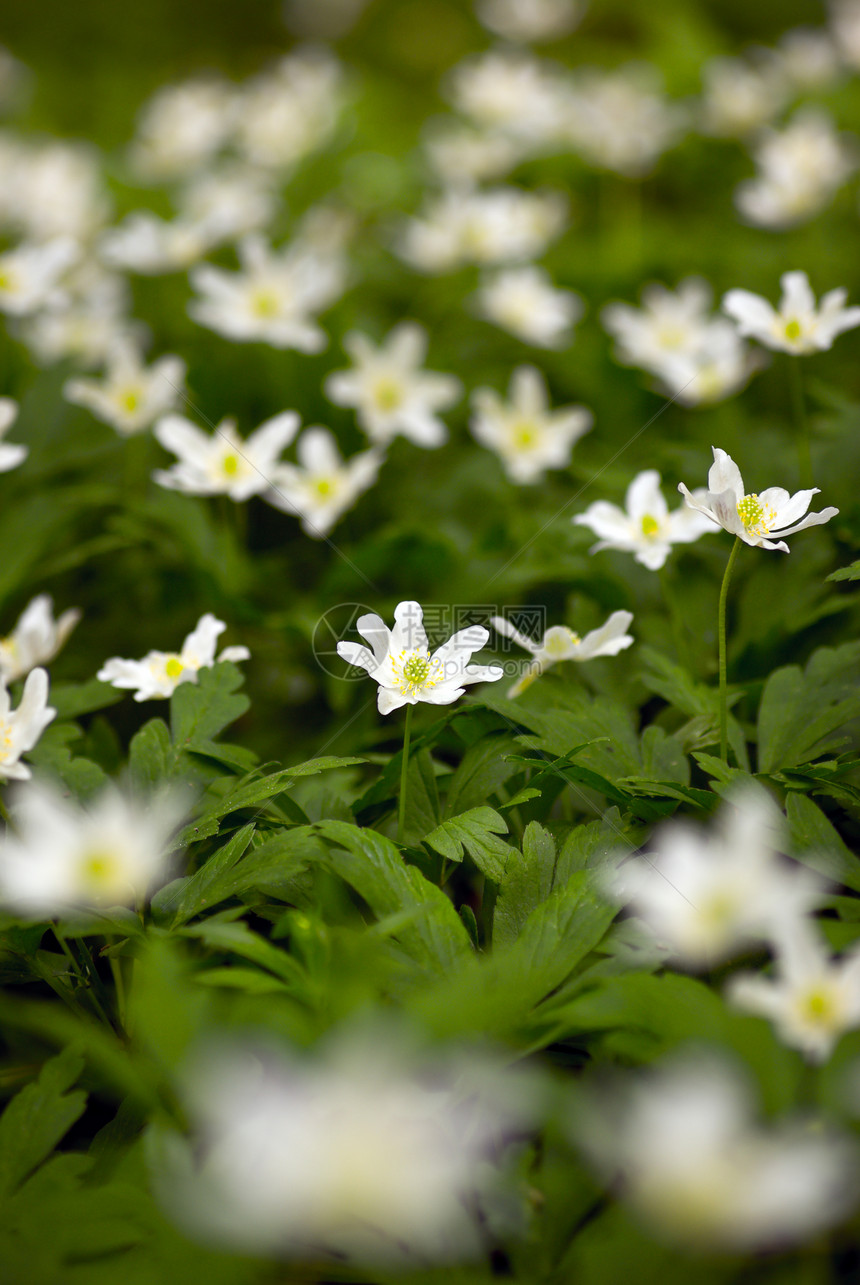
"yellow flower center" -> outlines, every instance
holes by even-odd
[[[802,329],[800,322],[796,319],[792,319],[785,324],[784,333],[786,338],[792,341],[796,341],[801,337]]]
[[[136,389],[128,389],[120,397],[120,404],[123,410],[128,413],[132,413],[139,407],[141,400],[140,390]]]
[[[182,660],[178,657],[172,657],[167,662],[165,666],[165,673],[170,678],[178,678],[181,674],[184,668]]]
[[[321,498],[325,498],[331,496],[333,489],[333,484],[330,478],[318,478],[314,484],[314,489],[317,495]]]
[[[763,504],[756,493],[744,496],[737,504],[737,511],[747,531],[751,534],[759,536],[766,536],[769,532],[776,515],[772,507]]]
[[[0,290],[7,291],[12,288],[12,278],[10,273],[4,270],[0,270]]]
[[[402,649],[397,658],[392,657],[391,662],[395,678],[395,686],[405,695],[413,695],[419,690],[431,689],[445,678],[444,668],[439,662],[435,662],[418,650],[407,655],[407,649]]]
[[[79,869],[80,877],[89,891],[94,894],[114,889],[120,880],[123,868],[116,856],[110,852],[93,851],[85,853],[80,862]]]
[[[223,472],[229,476],[233,476],[239,471],[239,458],[236,454],[232,453],[225,456],[222,462],[222,466]]]
[[[417,654],[410,657],[403,665],[403,676],[410,685],[420,685],[424,683],[430,673],[430,664],[428,659]]]
[[[659,523],[652,515],[646,514],[641,518],[641,526],[642,534],[646,537],[653,537],[659,532]]]
[[[658,342],[661,347],[669,349],[677,349],[683,344],[686,338],[686,334],[683,328],[679,326],[667,325],[660,328],[658,332]]]
[[[373,390],[373,396],[379,410],[386,411],[392,411],[398,408],[403,402],[403,390],[401,384],[395,379],[391,377],[382,377],[375,382]]]
[[[513,425],[512,434],[512,441],[515,449],[525,451],[534,447],[538,440],[539,434],[535,424],[530,421],[521,421]]]
[[[801,1004],[803,1015],[811,1024],[827,1028],[832,1027],[838,1018],[837,1006],[833,993],[820,986],[809,991],[803,998]]]
[[[250,302],[251,310],[254,315],[262,319],[272,318],[278,314],[279,308],[279,299],[276,293],[270,290],[261,289],[254,292]]]

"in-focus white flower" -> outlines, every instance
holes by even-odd
[[[708,832],[683,821],[668,822],[656,831],[649,855],[630,859],[614,872],[607,888],[608,895],[629,904],[634,913],[646,923],[659,942],[690,967],[707,968],[731,956],[752,941],[769,938],[777,928],[801,917],[820,897],[821,885],[805,868],[782,861],[777,855],[785,844],[783,816],[764,791],[737,792],[722,805],[715,825]]]
[[[43,781],[16,789],[11,810],[14,826],[0,842],[0,900],[9,908],[33,918],[45,919],[86,907],[129,905],[140,902],[155,886],[164,881],[170,836],[183,814],[178,799],[164,796],[144,801],[127,798],[111,783],[84,808],[63,795],[57,788]]]
[[[634,64],[607,72],[591,68],[580,73],[568,98],[564,123],[565,132],[571,143],[589,165],[635,178],[649,174],[662,154],[680,140],[686,124],[684,108],[664,97],[656,69],[648,65]]]
[[[552,192],[530,192],[510,186],[483,191],[449,190],[436,199],[423,215],[408,221],[400,241],[400,254],[410,265],[425,273],[442,273],[454,270],[467,263],[500,264],[529,260],[543,253],[549,242],[561,233],[566,220],[567,203],[560,194]]]
[[[278,464],[272,472],[272,489],[264,493],[264,498],[274,506],[301,518],[303,531],[315,538],[323,538],[340,518],[375,481],[383,458],[381,452],[374,450],[360,452],[345,462],[339,454],[334,436],[324,427],[308,427],[297,442],[298,465]]]
[[[172,220],[165,220],[149,211],[142,210],[130,213],[120,225],[105,232],[100,240],[100,251],[103,261],[110,266],[144,275],[158,275],[184,270],[201,259],[222,239],[217,230],[203,221],[183,216]]]
[[[373,1045],[344,1041],[310,1057],[288,1056],[276,1049],[209,1047],[187,1071],[186,1101],[193,1136],[159,1135],[150,1155],[155,1186],[166,1210],[197,1237],[256,1253],[405,1267],[471,1256],[483,1248],[479,1212],[491,1201],[509,1136],[535,1113],[534,1094],[489,1060],[420,1061],[377,1035]]]
[[[108,368],[104,381],[76,378],[65,383],[63,394],[67,400],[86,407],[123,436],[134,434],[148,427],[159,417],[174,409],[183,396],[183,383],[186,369],[184,361],[178,357],[169,355],[160,358],[147,369],[139,348],[127,339],[119,339],[108,355]]]
[[[416,323],[404,322],[395,327],[378,347],[364,333],[352,332],[344,338],[344,347],[354,361],[353,369],[333,372],[325,382],[326,396],[337,405],[355,408],[359,424],[375,444],[385,445],[400,433],[422,447],[436,447],[447,441],[447,428],[437,414],[457,402],[463,387],[455,376],[427,371],[422,368],[427,352],[427,332]]]
[[[26,316],[62,300],[63,294],[60,285],[62,277],[79,256],[79,247],[71,238],[59,237],[44,243],[23,243],[0,256],[0,311],[13,316]]]
[[[0,780],[28,780],[31,775],[30,769],[19,761],[22,755],[33,749],[46,727],[56,715],[56,710],[48,705],[48,673],[42,668],[32,669],[26,679],[22,697],[17,709],[11,710],[11,698],[5,686],[0,681]]]
[[[52,598],[46,594],[41,594],[30,601],[10,634],[0,638],[0,681],[7,684],[24,677],[37,666],[46,664],[56,656],[81,617],[81,611],[75,607],[66,611],[54,621]]]
[[[563,348],[572,341],[571,328],[582,315],[584,308],[581,298],[573,292],[557,289],[545,269],[530,265],[504,270],[484,282],[475,296],[477,310],[482,317],[510,332],[527,344],[553,349]]]
[[[115,657],[108,659],[98,672],[97,678],[117,688],[135,690],[135,701],[169,697],[182,682],[197,682],[200,669],[210,667],[219,662],[247,660],[251,654],[246,646],[233,646],[223,649],[216,657],[215,650],[218,637],[228,626],[210,613],[205,613],[185,640],[179,652],[150,651],[139,661]]]
[[[229,272],[207,264],[198,266],[190,274],[192,284],[201,296],[189,305],[189,314],[194,320],[232,340],[247,342],[264,342],[278,348],[294,348],[307,353],[319,352],[326,346],[327,337],[315,322],[315,315],[335,301],[345,288],[345,273],[341,255],[322,253],[300,240],[277,252],[270,250],[263,238],[252,234],[241,241],[238,248],[242,271]]]
[[[17,417],[18,413],[18,405],[12,398],[0,397],[0,473],[9,471],[21,464],[28,454],[28,448],[20,444],[5,443],[2,439]]]
[[[631,645],[635,639],[626,632],[633,620],[633,613],[626,611],[613,612],[605,623],[582,638],[566,626],[551,626],[538,643],[520,632],[506,618],[495,616],[490,622],[497,631],[531,653],[533,658],[519,678],[507,692],[509,698],[517,697],[551,666],[561,661],[571,660],[580,662],[603,656],[614,656]]]
[[[138,174],[152,181],[187,177],[189,173],[203,166],[220,150],[232,130],[236,107],[235,91],[227,83],[211,79],[201,79],[163,87],[147,102],[139,118],[137,136],[130,153],[131,163]]]
[[[811,526],[825,523],[840,511],[832,506],[818,513],[806,513],[813,495],[819,493],[819,487],[800,491],[792,495],[782,487],[771,487],[760,493],[746,494],[739,469],[729,455],[719,448],[713,448],[714,462],[709,472],[707,492],[698,498],[689,492],[684,483],[679,483],[679,489],[690,507],[707,516],[717,525],[750,545],[790,552],[782,538]]]
[[[387,714],[405,705],[423,702],[439,705],[451,703],[464,694],[466,684],[487,681],[496,681],[503,676],[503,669],[496,665],[483,666],[469,663],[472,653],[484,647],[489,637],[488,630],[483,626],[471,625],[455,634],[431,654],[423,622],[423,609],[416,601],[403,601],[394,609],[395,627],[390,631],[379,616],[367,613],[358,619],[356,629],[370,645],[370,649],[352,642],[342,641],[337,643],[337,652],[347,663],[364,669],[379,684],[378,707],[380,713]]]
[[[769,348],[801,355],[829,349],[838,335],[860,325],[860,307],[845,308],[846,288],[837,288],[826,293],[817,304],[806,273],[802,271],[790,271],[781,276],[782,296],[777,310],[765,298],[743,289],[732,289],[723,298],[723,309],[736,322],[740,334],[757,340]]]
[[[295,436],[301,420],[296,412],[286,411],[268,420],[245,440],[238,437],[234,420],[225,418],[210,435],[181,415],[169,415],[158,421],[153,432],[161,444],[180,458],[169,470],[156,470],[152,476],[160,485],[194,495],[225,494],[235,501],[243,501],[263,492],[271,485],[278,457]]]
[[[845,138],[838,133],[830,115],[817,108],[801,109],[782,130],[773,129],[763,132],[755,151],[759,174],[754,178],[741,183],[735,191],[735,205],[744,219],[754,225],[777,229],[793,227],[811,218],[826,206],[856,167],[856,159]]]
[[[574,30],[581,20],[586,7],[582,0],[477,0],[476,7],[478,18],[486,28],[512,42],[527,43],[554,40]]]
[[[590,411],[579,405],[550,410],[546,385],[540,372],[535,367],[521,366],[514,370],[510,383],[508,402],[491,388],[479,388],[473,392],[472,401],[475,413],[470,423],[471,430],[476,439],[499,455],[511,480],[520,484],[534,483],[540,479],[547,468],[565,468],[569,464],[573,445],[592,427],[593,417]]]
[[[856,949],[837,959],[832,959],[824,941],[816,932],[814,921],[802,919],[785,924],[772,936],[776,950],[777,970],[775,978],[751,973],[738,974],[730,980],[727,993],[730,1000],[739,1007],[771,1020],[786,1043],[801,1050],[813,1061],[826,1061],[841,1034],[860,1025],[860,952]]]
[[[771,56],[754,59],[721,57],[711,58],[702,66],[703,88],[701,107],[702,125],[706,133],[718,136],[743,138],[771,122],[781,110],[787,99],[788,89],[783,71],[775,58]]]
[[[701,1054],[677,1058],[596,1101],[580,1122],[577,1132],[601,1172],[660,1235],[699,1251],[717,1248],[742,1251],[777,1250],[802,1242],[842,1220],[856,1200],[856,1156],[848,1140],[824,1130],[820,1122],[802,1121],[764,1127],[754,1122],[751,1094],[739,1070]]]
[[[652,570],[658,570],[663,566],[674,544],[691,543],[714,528],[708,517],[683,505],[670,513],[661,489],[659,472],[650,469],[637,474],[627,489],[624,509],[607,501],[596,501],[583,513],[573,517],[573,522],[590,528],[600,539],[589,551],[593,553],[607,549],[615,549],[634,554],[636,561]]]
[[[277,169],[289,168],[326,144],[333,134],[343,102],[342,69],[329,52],[320,49],[301,51],[284,59],[273,69],[262,73],[243,87],[239,97],[235,134],[238,150],[254,164]]]

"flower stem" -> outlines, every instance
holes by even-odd
[[[727,564],[722,583],[719,600],[718,619],[719,677],[720,755],[722,760],[728,764],[727,705],[726,626],[726,606],[728,589],[736,558],[742,542],[740,538],[736,536]]]
[[[788,359],[791,367],[790,383],[798,438],[798,461],[800,485],[803,490],[813,487],[813,476],[811,454],[809,422],[807,413],[801,366],[801,359],[790,354]]]
[[[404,730],[404,739],[402,755],[401,774],[398,814],[398,823],[397,838],[398,844],[402,845],[404,840],[406,800],[407,796],[408,762],[413,705],[409,703],[406,708],[406,714]]]

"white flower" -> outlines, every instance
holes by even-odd
[[[143,328],[126,317],[130,301],[126,279],[117,273],[109,272],[93,259],[87,258],[64,278],[62,299],[51,301],[50,306],[20,321],[18,334],[41,362],[51,363],[71,356],[79,366],[91,367],[102,363],[117,339],[133,340]]]
[[[577,294],[555,288],[547,272],[541,268],[530,265],[505,270],[484,282],[475,297],[478,312],[487,320],[507,330],[528,344],[553,349],[562,348],[571,342],[570,329],[583,313],[583,302]]]
[[[28,448],[23,445],[6,443],[2,441],[5,434],[17,417],[19,406],[12,398],[0,397],[0,473],[9,471],[21,464],[28,454]]]
[[[491,388],[479,388],[473,392],[472,401],[475,411],[470,427],[476,439],[499,455],[511,480],[520,484],[537,482],[547,468],[563,468],[569,465],[573,444],[590,429],[593,421],[592,413],[580,406],[564,407],[554,411],[549,409],[547,389],[542,376],[535,367],[522,366],[515,369],[511,378],[507,402]]]
[[[63,394],[67,400],[86,407],[125,437],[148,427],[159,417],[172,410],[183,395],[182,386],[185,374],[185,362],[175,356],[164,356],[147,368],[138,347],[128,339],[120,339],[114,345],[107,358],[108,370],[104,381],[73,379],[64,384]]]
[[[703,127],[707,133],[719,136],[744,137],[772,121],[784,106],[787,96],[787,88],[782,70],[774,58],[759,58],[755,61],[739,58],[715,57],[704,64],[702,105]]]
[[[148,211],[136,211],[129,214],[120,225],[105,232],[100,241],[100,252],[103,259],[109,265],[145,275],[157,275],[183,270],[196,263],[221,239],[218,231],[203,221],[181,216],[169,222]]]
[[[311,1056],[287,1055],[273,1048],[207,1047],[186,1071],[186,1106],[192,1123],[192,1138],[160,1135],[161,1148],[151,1151],[156,1189],[166,1210],[197,1236],[255,1253],[292,1255],[318,1263],[320,1259],[420,1267],[428,1260],[451,1260],[482,1249],[475,1197],[489,1198],[507,1136],[524,1125],[536,1107],[513,1076],[486,1060],[422,1063],[377,1035],[373,1041],[342,1040]]]
[[[53,620],[51,596],[41,593],[30,601],[10,634],[0,638],[0,681],[7,684],[24,677],[37,666],[46,664],[56,656],[81,617],[81,611],[75,608],[67,610],[57,620]]]
[[[627,489],[624,509],[607,501],[596,501],[582,514],[577,515],[571,520],[576,524],[589,527],[601,539],[589,551],[593,553],[607,549],[616,549],[634,554],[636,561],[652,570],[658,570],[664,565],[673,544],[693,542],[714,527],[709,518],[683,505],[670,513],[660,487],[660,474],[655,470],[645,470],[636,476]]]
[[[59,284],[64,274],[79,256],[79,248],[71,238],[59,237],[44,243],[23,243],[0,256],[0,311],[15,316],[25,316],[61,300],[63,296]]]
[[[271,221],[277,208],[277,199],[273,189],[271,175],[249,166],[234,163],[222,165],[219,169],[195,176],[181,192],[178,199],[182,222],[201,227],[211,244],[232,240],[263,228]]]
[[[97,674],[97,678],[118,688],[135,690],[135,700],[139,702],[155,698],[169,697],[182,682],[198,682],[198,671],[222,661],[238,661],[248,659],[251,654],[245,646],[233,646],[223,649],[216,658],[215,651],[217,639],[227,626],[210,612],[201,617],[192,633],[187,636],[179,652],[150,651],[139,661],[114,657],[107,660]]]
[[[632,65],[605,73],[592,68],[581,72],[567,100],[564,127],[569,140],[588,164],[634,178],[644,176],[651,172],[660,156],[680,139],[685,123],[685,113],[679,105],[668,101],[663,95],[655,69],[645,65]]]
[[[811,108],[799,111],[782,131],[772,129],[763,133],[755,152],[759,175],[740,184],[735,193],[735,205],[747,223],[777,229],[789,228],[808,220],[825,207],[856,167],[856,160],[846,141],[837,132],[830,116],[818,109]]]
[[[629,901],[632,911],[644,921],[659,941],[688,966],[707,968],[727,958],[753,940],[770,937],[775,927],[801,916],[818,897],[820,885],[804,868],[784,865],[777,854],[784,842],[783,816],[765,793],[751,790],[733,795],[721,808],[715,828],[708,833],[681,820],[665,824],[656,832],[650,854],[626,861],[612,876],[606,892],[620,901]]]
[[[240,92],[236,124],[236,144],[241,153],[254,164],[281,169],[293,166],[307,155],[323,146],[333,134],[342,104],[342,70],[331,54],[323,50],[305,50],[284,59],[275,68],[256,77]]]
[[[48,693],[48,674],[42,667],[31,670],[25,681],[23,693],[19,706],[13,712],[8,689],[0,682],[0,780],[28,780],[31,775],[30,769],[20,762],[20,756],[34,747],[45,729],[55,716],[56,710],[47,705]]]
[[[769,348],[799,355],[830,349],[837,335],[860,324],[860,307],[845,308],[847,289],[839,288],[827,292],[817,306],[806,272],[792,271],[781,276],[782,296],[778,310],[762,297],[742,289],[732,289],[724,297],[723,308],[736,322],[740,334],[756,339]]]
[[[778,63],[786,77],[795,89],[801,92],[811,89],[816,90],[829,87],[840,78],[839,56],[834,42],[826,30],[805,27],[792,29],[784,33],[780,39],[776,53]]]
[[[774,936],[777,960],[776,979],[750,973],[735,976],[729,981],[728,997],[737,1006],[771,1020],[786,1043],[801,1050],[813,1061],[826,1061],[840,1036],[846,1031],[860,1026],[860,952],[856,949],[833,961],[824,941],[815,933],[814,921],[798,920],[784,925]]]
[[[205,264],[196,268],[190,273],[192,284],[202,297],[189,304],[189,315],[201,324],[233,340],[265,342],[279,348],[294,348],[307,353],[320,352],[327,344],[326,334],[314,323],[315,314],[333,303],[342,292],[346,280],[340,255],[322,253],[300,240],[277,252],[271,251],[261,237],[251,235],[241,241],[238,248],[242,268],[240,272],[230,272]]]
[[[468,663],[473,653],[486,645],[489,634],[484,626],[473,625],[457,632],[431,655],[423,623],[423,610],[416,601],[403,601],[394,609],[395,627],[390,632],[380,617],[374,614],[364,615],[357,620],[356,630],[370,643],[371,649],[352,642],[338,641],[337,652],[348,664],[363,668],[379,684],[378,707],[380,713],[387,714],[405,705],[426,702],[438,705],[451,703],[462,695],[467,684],[485,681],[496,681],[503,676],[502,668],[494,665],[482,666]]]
[[[510,187],[502,187],[479,192],[459,190],[447,191],[434,201],[423,216],[409,221],[401,238],[400,253],[405,260],[418,270],[429,273],[445,273],[468,263],[499,264],[529,260],[541,254],[551,240],[561,232],[566,219],[566,202],[560,194],[551,192],[532,192]]]
[[[326,396],[337,405],[356,408],[359,423],[374,443],[386,445],[398,432],[422,447],[437,447],[447,439],[447,429],[436,413],[453,405],[461,395],[462,385],[455,376],[422,370],[427,350],[427,334],[417,323],[405,322],[395,327],[378,347],[360,332],[349,333],[344,340],[344,347],[353,359],[354,368],[332,373],[325,382]]]
[[[105,907],[137,903],[165,877],[170,835],[183,814],[177,800],[162,796],[145,803],[125,797],[111,784],[84,808],[43,781],[16,790],[11,810],[15,828],[0,841],[0,902],[33,918],[47,919],[87,906]]]
[[[523,157],[524,148],[522,141],[503,134],[488,133],[471,127],[450,123],[446,118],[443,124],[432,123],[425,140],[425,150],[433,172],[447,185],[464,185],[496,180],[507,174]]]
[[[272,475],[272,489],[263,495],[272,505],[302,518],[302,529],[313,538],[323,538],[356,499],[374,484],[382,459],[381,452],[374,450],[360,452],[344,463],[339,453],[333,435],[323,427],[310,427],[304,431],[297,444],[298,465],[282,464],[275,466]]]
[[[819,493],[819,487],[800,491],[792,496],[782,487],[771,487],[759,494],[746,494],[739,469],[729,455],[719,448],[713,448],[714,462],[708,474],[708,490],[702,498],[695,498],[683,483],[678,486],[690,507],[709,517],[713,522],[749,545],[788,552],[788,547],[781,538],[811,526],[825,523],[840,511],[832,507],[816,513],[805,514],[813,495]]]
[[[802,1242],[844,1218],[856,1200],[856,1159],[851,1145],[813,1121],[763,1127],[754,1123],[749,1089],[737,1070],[704,1054],[683,1056],[652,1071],[601,1101],[579,1122],[579,1133],[600,1170],[658,1233],[686,1246],[703,1250],[718,1247],[743,1251],[778,1249]]]
[[[487,131],[509,135],[530,149],[543,150],[546,145],[558,144],[560,137],[560,122],[567,85],[550,66],[523,52],[503,52],[492,50],[466,61],[452,70],[450,91],[455,107],[479,127]]]
[[[238,437],[234,420],[224,418],[211,436],[181,415],[169,415],[157,422],[154,433],[160,443],[180,458],[169,470],[156,470],[152,475],[160,485],[189,494],[204,495],[226,494],[235,501],[244,501],[270,487],[279,455],[294,438],[301,419],[296,412],[286,411],[268,420],[245,440]]]
[[[572,31],[580,22],[586,7],[582,0],[477,0],[476,8],[479,19],[485,27],[512,42],[529,43],[535,41],[554,40]]]
[[[235,91],[224,82],[213,80],[196,80],[161,88],[148,102],[140,115],[137,138],[131,148],[131,161],[137,172],[147,179],[156,181],[175,178],[186,178],[189,172],[199,168],[213,157],[225,142],[233,126],[236,102]]]
[[[10,190],[5,202],[9,221],[28,239],[41,243],[57,237],[70,237],[79,241],[88,240],[102,227],[111,211],[101,171],[101,159],[95,151],[79,144],[52,141],[48,144],[21,148],[16,161]]]
[[[710,320],[711,290],[706,281],[692,276],[681,281],[674,293],[659,283],[650,283],[642,291],[642,307],[638,309],[624,303],[609,303],[601,312],[601,322],[617,342],[616,359],[622,363],[641,367],[660,374],[669,355],[697,352],[707,346]]]
[[[552,665],[565,660],[581,662],[602,656],[614,656],[632,644],[635,639],[626,632],[633,620],[633,614],[627,611],[613,612],[605,623],[582,638],[566,626],[553,626],[548,629],[539,643],[525,636],[503,617],[493,617],[490,622],[495,629],[531,653],[533,658],[518,680],[512,685],[507,694],[510,699],[518,696]]]
[[[830,22],[831,30],[838,54],[846,65],[854,70],[860,68],[860,0],[831,0],[829,7],[831,11]]]

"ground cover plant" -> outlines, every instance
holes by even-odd
[[[7,14],[0,65],[0,1083],[0,1280],[11,1285],[266,1285],[277,1282],[686,1282],[820,1285],[857,1276],[860,1221],[860,503],[860,271],[855,254],[860,160],[860,4],[590,0],[291,0],[281,5],[46,3]]]

